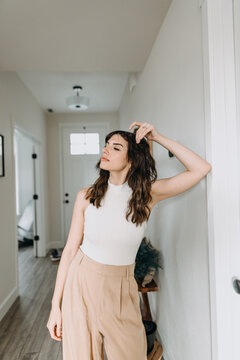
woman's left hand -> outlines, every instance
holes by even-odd
[[[139,122],[133,122],[130,126],[129,128],[131,131],[132,127],[137,126],[139,127],[137,131],[136,132],[136,142],[139,143],[143,137],[145,137],[149,140],[153,140],[157,137],[158,133],[154,126],[146,122],[143,123]]]

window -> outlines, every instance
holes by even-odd
[[[97,133],[71,133],[70,136],[70,154],[73,155],[96,154],[99,154],[99,134]]]

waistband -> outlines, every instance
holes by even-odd
[[[130,276],[134,276],[134,270],[136,262],[133,263],[128,265],[118,265],[104,264],[97,261],[93,259],[88,256],[79,248],[78,251],[78,256],[80,256],[80,259],[79,264],[82,263],[86,265],[91,270],[93,270],[103,275],[110,276],[126,276],[127,278]]]

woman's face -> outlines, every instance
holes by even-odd
[[[122,138],[120,134],[114,134],[108,141],[103,149],[102,154],[100,165],[100,168],[110,171],[120,171],[130,166],[130,162],[129,164],[127,160],[128,142],[124,139]]]

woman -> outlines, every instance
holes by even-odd
[[[149,123],[134,122],[130,125],[129,130],[137,126],[134,132],[116,130],[107,135],[103,155],[97,165],[100,176],[91,187],[79,190],[74,206],[71,225],[67,241],[60,261],[52,303],[52,307],[47,326],[53,339],[63,342],[63,360],[96,360],[103,359],[103,341],[108,360],[147,360],[147,345],[145,331],[141,316],[137,284],[134,275],[135,258],[146,228],[152,208],[160,201],[186,191],[204,178],[211,169],[211,165],[191,150],[161,134]],[[188,169],[175,176],[157,180],[157,171],[146,139],[157,142],[171,152]]]

